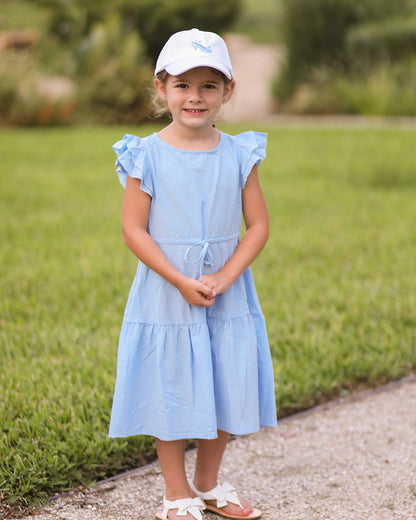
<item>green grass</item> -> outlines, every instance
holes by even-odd
[[[36,130],[3,130],[0,135],[1,174],[0,179],[0,259],[2,267],[0,282],[0,349],[2,360],[0,376],[0,497],[29,502],[57,491],[88,483],[144,462],[154,455],[152,440],[143,436],[121,441],[106,438],[115,376],[118,333],[136,261],[122,242],[119,220],[123,191],[115,175],[111,144],[126,131],[144,135],[154,130],[149,126],[134,129],[96,128]],[[362,383],[371,385],[403,376],[416,368],[416,280],[413,269],[416,241],[416,172],[415,130],[306,130],[270,129],[268,155],[260,172],[271,215],[270,243],[254,264],[256,283],[266,317],[275,370],[278,407],[283,412],[304,407]],[[241,131],[243,127],[232,127],[231,132]]]
[[[415,152],[412,142],[416,132],[391,130],[375,131],[272,131],[269,146],[269,162],[265,164],[264,175],[272,218],[272,235],[266,251],[256,263],[257,279],[268,324],[276,376],[279,407],[289,409],[318,402],[322,395],[336,394],[361,382],[372,385],[388,379],[401,377],[416,367],[416,317],[416,281],[412,265],[416,243],[416,207],[414,200],[416,189]]]

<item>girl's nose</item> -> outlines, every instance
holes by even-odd
[[[190,90],[190,100],[196,102],[200,101],[201,99],[200,90],[195,88]]]

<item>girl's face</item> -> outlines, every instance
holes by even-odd
[[[226,84],[221,74],[208,67],[199,67],[190,70],[178,76],[168,76],[166,82],[162,83],[159,79],[155,79],[155,85],[161,98],[167,102],[168,108],[172,115],[173,121],[189,128],[198,129],[211,128],[214,121],[223,103],[230,99],[234,86],[234,81]]]

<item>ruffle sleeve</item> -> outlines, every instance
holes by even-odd
[[[125,188],[127,180],[127,175],[141,180],[141,190],[153,197],[153,183],[151,177],[151,173],[147,163],[147,149],[145,139],[133,135],[127,134],[112,146],[117,156],[115,163],[120,182]]]
[[[259,165],[262,160],[266,157],[267,134],[253,131],[248,131],[235,136],[236,141],[239,153],[240,171],[240,179],[241,189],[243,189],[247,179],[254,165]]]

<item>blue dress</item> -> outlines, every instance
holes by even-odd
[[[214,304],[209,309],[189,305],[174,286],[139,261],[126,307],[119,342],[116,382],[109,437],[125,437],[140,434],[151,435],[163,440],[197,438],[212,439],[217,437],[217,428],[233,434],[246,434],[258,431],[260,427],[276,425],[273,370],[264,320],[257,297],[251,272],[249,267],[225,293],[216,296]],[[152,197],[148,226],[149,233],[173,265],[188,277],[198,278],[203,274],[217,272],[233,254],[239,242],[242,219],[241,191],[252,168],[265,157],[266,134],[245,132],[236,136],[221,133],[219,145],[210,151],[186,151],[175,148],[162,141],[156,133],[144,138],[128,135],[114,145],[120,182],[125,186],[127,175],[141,179],[141,189]]]

